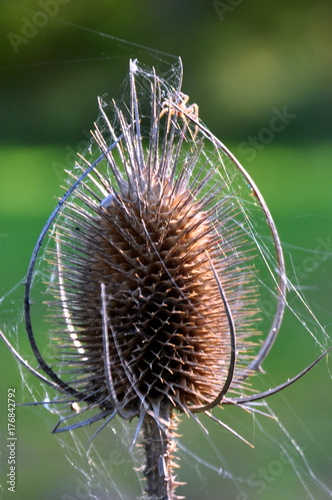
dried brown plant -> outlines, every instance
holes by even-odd
[[[102,154],[94,163],[84,160],[73,177],[73,184],[50,218],[37,243],[27,275],[25,307],[27,330],[34,353],[46,377],[33,369],[15,352],[22,362],[41,379],[61,392],[68,403],[84,403],[87,409],[96,409],[95,415],[84,418],[73,424],[61,420],[54,431],[73,429],[104,418],[104,425],[116,416],[129,420],[138,418],[137,430],[146,457],[143,472],[146,479],[146,496],[152,500],[175,500],[178,483],[174,469],[176,465],[176,422],[181,413],[194,417],[200,411],[214,418],[211,411],[215,406],[229,404],[241,406],[273,394],[294,382],[319,361],[317,360],[296,377],[267,392],[250,395],[250,379],[267,355],[279,330],[285,304],[286,280],[282,250],[273,219],[257,187],[244,169],[224,146],[199,120],[197,107],[187,107],[188,98],[178,88],[166,93],[161,80],[152,72],[148,81],[148,110],[143,112],[137,95],[136,80],[141,75],[137,62],[132,62],[130,68],[130,102],[126,105],[114,105],[116,127],[107,115],[104,102],[100,99],[101,118],[93,133],[93,139]],[[255,242],[238,221],[242,215],[235,188],[230,189],[220,171],[225,168],[223,158],[228,158],[245,180],[253,203],[261,210],[275,249],[277,268],[275,283],[276,312],[269,332],[259,332],[260,299],[256,281],[257,271],[254,264]],[[46,360],[37,346],[31,322],[31,284],[38,254],[49,229],[54,243],[47,251],[49,270],[46,301],[53,326],[50,334],[54,345],[53,363]],[[149,135],[143,136],[143,123],[148,122]]]

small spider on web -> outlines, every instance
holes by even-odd
[[[197,122],[199,118],[199,106],[195,103],[187,105],[189,101],[190,97],[182,92],[177,92],[171,96],[166,99],[162,104],[162,110],[159,116],[161,119],[167,112],[167,131],[169,131],[171,119],[171,117],[175,115],[186,121],[189,119],[192,121]],[[194,134],[192,138],[195,139],[198,132],[198,124],[196,124]]]

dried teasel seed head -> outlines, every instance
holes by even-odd
[[[129,189],[117,194],[108,205],[95,209],[96,215],[91,221],[87,221],[88,231],[77,231],[70,236],[71,241],[78,240],[84,255],[79,269],[65,269],[64,273],[77,289],[74,300],[78,305],[75,311],[75,320],[80,326],[79,336],[93,373],[99,374],[90,390],[98,391],[104,383],[103,336],[102,299],[105,303],[110,362],[115,396],[121,407],[139,410],[142,398],[148,402],[167,400],[179,408],[204,405],[214,399],[220,391],[227,375],[230,356],[230,341],[229,326],[211,262],[219,274],[227,277],[227,268],[218,257],[218,230],[201,207],[205,200],[196,203],[190,193],[166,179],[145,178],[147,189],[139,192]],[[105,298],[101,293],[101,283],[105,285]],[[142,179],[150,173],[142,171]]]
[[[56,270],[48,291],[54,298],[49,303],[51,320],[59,325],[51,333],[56,341],[56,359],[51,370],[62,383],[64,391],[100,410],[100,417],[118,415],[130,419],[148,412],[158,418],[161,408],[167,407],[186,413],[204,411],[218,404],[229,389],[242,385],[238,374],[250,363],[256,330],[256,292],[252,259],[252,244],[236,218],[241,210],[235,201],[236,196],[219,173],[220,157],[205,147],[211,142],[197,129],[197,115],[188,116],[179,92],[165,96],[159,79],[155,76],[151,81],[149,134],[146,138],[142,131],[145,120],[136,91],[137,66],[131,66],[131,106],[120,108],[114,103],[117,124],[112,126],[100,99],[101,118],[92,135],[102,155],[94,165],[78,166],[79,175],[74,175],[74,187],[54,225],[53,236],[55,247],[49,254],[50,265]]]

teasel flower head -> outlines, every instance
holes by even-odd
[[[256,185],[231,153],[199,120],[197,105],[189,105],[189,98],[181,92],[181,83],[174,90],[153,72],[144,72],[134,60],[129,69],[130,96],[128,101],[120,104],[113,102],[113,110],[100,98],[100,117],[91,136],[99,152],[94,162],[82,157],[71,176],[72,184],[49,219],[37,242],[27,275],[25,306],[27,332],[35,355],[46,376],[36,372],[38,377],[61,392],[65,401],[87,405],[82,418],[74,423],[65,417],[56,427],[56,432],[79,427],[103,419],[103,426],[116,417],[131,420],[137,418],[137,435],[141,431],[141,444],[146,454],[145,472],[147,497],[151,499],[175,499],[177,482],[175,474],[176,424],[181,413],[194,418],[200,411],[212,417],[211,410],[218,405],[233,404],[240,406],[278,391],[301,376],[304,372],[285,384],[264,393],[250,395],[250,380],[268,353],[279,330],[285,304],[286,282],[282,250],[272,217]],[[259,330],[261,269],[256,260],[266,261],[266,256],[259,246],[247,211],[251,206],[259,212],[269,233],[275,253],[276,270],[271,282],[277,307],[267,333]],[[45,298],[50,323],[51,355],[48,360],[38,348],[32,325],[31,308],[31,289],[37,260],[47,235],[52,240],[46,252],[47,263]],[[138,83],[145,91],[145,100],[138,93]],[[95,411],[88,417],[87,410]]]

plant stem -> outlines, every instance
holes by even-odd
[[[178,466],[174,462],[174,458],[173,454],[176,448],[176,444],[173,435],[176,425],[171,411],[170,410],[168,404],[160,407],[160,421],[162,425],[153,417],[147,414],[144,419],[143,424],[143,444],[145,451],[146,464],[143,472],[146,479],[146,491],[148,500],[175,500],[178,498],[175,494],[175,487],[181,483],[176,481],[172,468]]]

